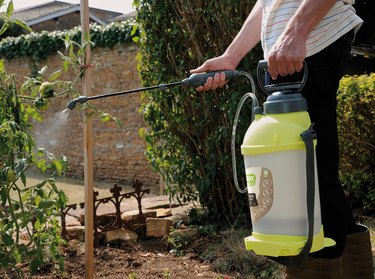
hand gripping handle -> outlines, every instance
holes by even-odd
[[[186,87],[196,88],[197,87],[205,84],[206,80],[210,77],[214,77],[216,73],[220,73],[224,72],[225,74],[226,80],[229,80],[239,75],[238,71],[234,70],[224,70],[220,71],[216,71],[204,73],[199,73],[193,74],[188,78],[182,80],[182,85]]]
[[[268,95],[272,93],[272,92],[286,90],[296,89],[298,92],[301,91],[305,84],[307,80],[308,72],[307,64],[304,60],[303,65],[303,77],[301,81],[296,82],[278,83],[280,84],[265,85],[264,82],[265,71],[269,70],[268,69],[268,61],[264,60],[262,60],[258,62],[257,75],[258,82],[262,90]]]

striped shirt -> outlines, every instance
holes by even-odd
[[[354,28],[358,29],[361,25],[363,21],[357,16],[353,7],[354,0],[338,0],[335,4],[316,27],[311,32],[308,36],[306,43],[306,56],[310,56],[320,51],[328,46],[350,30]],[[263,15],[261,41],[264,52],[265,59],[268,59],[268,54],[272,47],[287,25],[289,20],[294,14],[304,0],[261,0],[263,8]]]

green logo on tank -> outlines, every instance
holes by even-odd
[[[249,186],[255,186],[256,184],[256,175],[254,174],[247,174],[247,182]]]

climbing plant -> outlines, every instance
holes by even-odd
[[[85,71],[90,65],[91,61],[85,61],[85,48],[93,42],[85,35],[85,42],[81,44],[67,35],[62,40],[63,47],[59,52],[62,61],[61,69],[49,74],[45,66],[31,77],[26,78],[22,85],[16,84],[15,76],[6,72],[2,61],[0,61],[0,278],[23,278],[23,271],[21,267],[26,265],[33,276],[42,267],[49,266],[56,270],[62,271],[64,267],[64,259],[60,249],[64,241],[61,236],[60,227],[60,215],[66,204],[67,198],[63,192],[56,187],[55,177],[63,174],[67,166],[67,159],[62,155],[58,157],[42,148],[37,149],[31,133],[32,123],[31,119],[43,121],[41,112],[48,108],[50,98],[56,98],[67,94],[73,97],[78,95],[77,85]],[[30,51],[36,51],[35,59],[39,59],[44,47],[47,53],[53,49],[41,44],[31,44],[29,48],[20,48],[25,37],[20,36],[18,43],[14,44],[14,49],[10,46],[5,47],[10,55],[28,55]],[[13,10],[13,2],[10,1],[6,11],[0,14],[5,23],[0,31],[0,35],[12,23],[28,28],[24,23],[10,18]],[[32,169],[38,170],[43,174],[43,178],[34,185],[27,180],[27,171]],[[71,70],[77,77],[72,81],[59,80],[60,74]],[[89,110],[87,115],[91,116],[100,111],[94,107],[87,105],[82,108]],[[16,38],[6,38],[0,44],[14,40]],[[106,120],[112,119],[107,113]],[[4,1],[0,1],[2,7]]]
[[[57,188],[53,176],[61,174],[65,170],[66,162],[65,157],[57,158],[43,149],[35,150],[35,143],[31,135],[31,126],[28,120],[34,108],[23,104],[18,96],[14,76],[6,73],[1,61],[0,69],[0,196],[0,277],[5,278],[15,272],[21,275],[21,271],[17,267],[21,262],[28,261],[31,273],[35,273],[39,266],[49,263],[57,264],[58,268],[63,269],[63,260],[60,254],[59,247],[63,241],[60,236],[58,218],[60,214],[60,210],[64,208],[66,200],[64,193]],[[47,174],[46,179],[35,185],[27,185],[26,171],[34,167]]]
[[[65,49],[66,38],[79,44],[81,40],[81,29],[77,27],[69,30],[57,31],[50,32],[44,31],[38,33],[34,32],[34,33],[25,34],[15,37],[7,37],[0,41],[0,57],[8,59],[24,57],[31,57],[37,61],[43,60],[52,54],[56,54],[56,52]],[[133,30],[134,20],[126,20],[128,21],[114,22],[104,26],[93,23],[90,28],[90,40],[92,43],[92,47],[112,47],[118,44],[132,42],[132,37],[137,30]]]

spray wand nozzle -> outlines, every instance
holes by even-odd
[[[225,72],[226,81],[232,79],[240,75],[240,72],[233,70],[226,70],[224,71],[218,71],[203,73],[192,74],[189,78],[186,78],[181,81],[167,84],[162,84],[155,86],[141,88],[129,90],[127,91],[115,92],[93,96],[80,96],[77,98],[72,100],[68,102],[67,108],[71,110],[74,109],[77,103],[84,103],[90,100],[102,98],[107,97],[122,95],[143,91],[153,90],[154,89],[158,89],[162,91],[165,91],[167,87],[180,86],[194,88],[204,84],[209,77],[214,77],[215,74]]]
[[[67,106],[70,110],[74,109],[77,103],[83,103],[87,102],[88,98],[89,97],[83,96],[79,96],[79,97],[70,101],[69,102]]]

